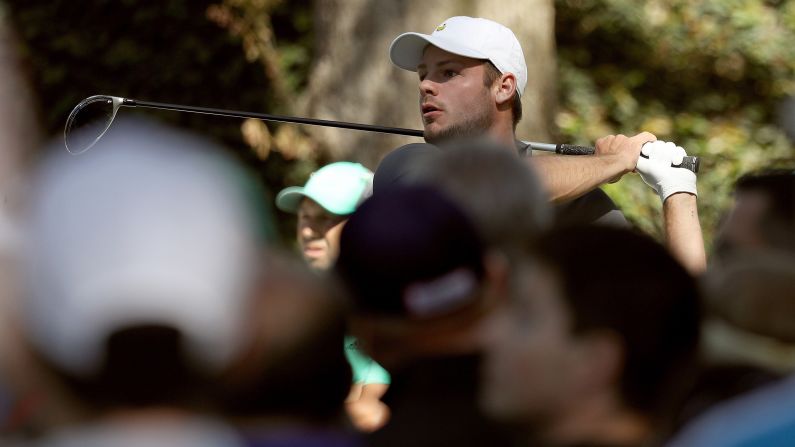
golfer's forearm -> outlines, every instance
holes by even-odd
[[[619,158],[613,155],[605,155],[601,156],[538,156],[527,158],[528,162],[533,166],[545,187],[553,202],[563,202],[575,199],[611,180],[625,173],[623,166]]]
[[[701,227],[698,215],[696,196],[688,193],[677,193],[668,197],[663,205],[665,233],[668,249],[677,260],[694,275],[700,275],[706,268],[706,256]]]

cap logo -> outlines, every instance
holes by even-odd
[[[410,284],[404,291],[403,300],[405,308],[411,316],[425,318],[439,316],[462,308],[475,298],[473,294],[478,282],[474,274],[471,270],[462,267],[429,281]]]
[[[436,28],[436,31],[441,31],[445,29],[446,27],[446,23],[444,23],[440,25]]]

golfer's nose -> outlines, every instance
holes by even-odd
[[[428,95],[435,96],[438,94],[438,85],[434,82],[429,79],[430,78],[426,78],[419,83],[419,88],[421,97],[428,96]]]

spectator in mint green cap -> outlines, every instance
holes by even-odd
[[[303,258],[311,268],[323,271],[329,269],[333,264],[338,253],[340,233],[348,216],[354,211],[359,204],[371,194],[373,173],[359,163],[337,162],[328,165],[314,172],[303,187],[289,187],[281,191],[276,198],[276,205],[281,210],[297,214],[297,241]]]
[[[303,187],[288,187],[281,191],[276,198],[276,206],[283,211],[297,214],[297,241],[303,258],[310,267],[318,271],[326,271],[332,267],[338,255],[340,234],[349,216],[372,192],[373,173],[360,164],[349,162],[337,162],[325,166],[313,173]],[[345,338],[345,353],[353,371],[353,385],[347,403],[348,412],[354,425],[364,431],[371,431],[381,427],[386,421],[388,410],[380,400],[390,382],[390,375],[386,370],[359,350],[357,340],[351,336]]]

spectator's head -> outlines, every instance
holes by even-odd
[[[221,371],[239,347],[239,330],[245,314],[245,301],[263,240],[265,203],[254,199],[255,186],[238,166],[222,155],[212,144],[192,136],[146,122],[118,121],[91,151],[77,157],[67,154],[60,144],[33,177],[27,224],[26,267],[26,296],[22,306],[29,342],[41,360],[94,408],[182,405],[197,395],[196,383]]]
[[[531,256],[517,265],[512,280],[511,303],[492,321],[482,403],[495,417],[536,429],[541,437],[554,443],[629,444],[645,439],[660,413],[678,376],[694,357],[699,333],[699,299],[693,278],[660,245],[648,238],[625,230],[591,227],[555,230],[542,237]]]
[[[439,156],[440,152],[439,147],[425,143],[412,143],[397,148],[386,155],[381,161],[375,171],[373,179],[373,193],[377,194],[395,185],[413,182],[413,179],[417,173],[425,164],[430,162]]]
[[[245,345],[222,380],[226,412],[241,424],[263,425],[269,423],[315,425],[340,424],[344,416],[344,403],[350,389],[352,374],[344,353],[345,321],[344,317],[345,303],[336,283],[328,276],[319,276],[297,261],[283,257],[272,256],[258,282],[244,326]]]
[[[707,316],[704,334],[704,349],[708,359],[717,362],[743,362],[783,372],[795,371],[795,329],[792,323],[795,317],[795,256],[785,252],[768,250],[758,252],[752,258],[734,257],[711,267],[703,279]]]
[[[705,305],[701,347],[703,355],[703,367],[681,407],[672,428],[678,429],[693,421],[706,411],[728,400],[770,383],[795,371],[795,330],[792,323],[795,316],[795,256],[783,251],[761,250],[748,257],[733,256],[711,266],[702,278],[701,282]]]
[[[468,214],[489,247],[498,248],[508,253],[532,241],[551,222],[552,212],[547,195],[534,171],[515,154],[515,150],[485,139],[454,142],[443,146],[439,156],[430,158],[417,169],[413,177],[417,182],[425,182],[437,187],[455,201]]]
[[[332,267],[338,254],[340,233],[348,217],[362,201],[371,195],[373,174],[359,163],[337,162],[328,165],[313,173],[303,187],[288,187],[279,193],[276,200],[277,207],[284,211],[297,214],[297,241],[303,258],[310,267],[319,270],[326,270]]]
[[[734,251],[744,251],[765,248],[780,249],[795,253],[795,169],[769,171],[743,176],[737,181],[735,189],[735,204],[726,217],[721,229],[717,243],[717,252],[726,257]]]
[[[437,144],[453,139],[476,137],[486,134],[508,131],[511,135],[521,117],[521,97],[527,81],[527,68],[520,43],[512,31],[506,27],[488,19],[459,16],[447,19],[429,35],[412,32],[401,34],[390,45],[390,58],[395,65],[403,69],[416,72],[419,76],[420,110],[424,125],[424,135],[427,142]]]
[[[442,355],[476,350],[472,343],[473,326],[492,306],[486,286],[498,263],[487,256],[478,233],[465,214],[453,201],[432,187],[423,185],[400,185],[374,195],[353,214],[342,233],[340,256],[337,263],[337,271],[351,293],[355,309],[352,330],[372,357],[388,369],[418,355]]]

